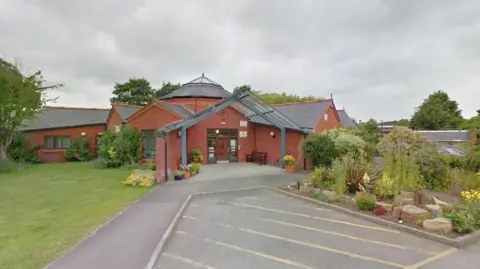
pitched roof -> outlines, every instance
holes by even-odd
[[[160,105],[172,111],[180,116],[184,118],[189,118],[195,115],[195,113],[186,107],[182,105],[168,103],[166,102],[160,102]]]
[[[126,120],[131,116],[141,109],[143,108],[143,106],[139,106],[124,104],[112,104],[113,108],[118,112],[122,120]]]
[[[30,120],[26,120],[21,130],[25,131],[29,131],[47,129],[64,128],[88,125],[98,125],[105,124],[109,113],[110,109],[86,108],[60,107],[53,107],[49,106],[43,108],[36,116],[36,118]]]
[[[340,121],[345,128],[357,129],[358,128],[357,125],[354,120],[351,119],[344,109],[339,109],[341,110],[337,110],[340,120]]]
[[[325,111],[332,103],[332,99],[322,99],[314,101],[301,103],[289,103],[272,106],[284,115],[292,120],[301,127],[306,128],[314,129],[316,125],[321,118]]]
[[[202,76],[182,85],[181,87],[170,93],[160,98],[160,99],[183,98],[187,97],[208,98],[216,98],[220,99],[231,95],[231,93],[225,90],[221,85],[206,77],[202,73]]]
[[[469,132],[468,130],[437,130],[433,131],[427,130],[418,130],[420,131],[415,131],[415,132],[425,136],[430,140],[435,141],[442,142],[450,141],[461,142],[465,142],[470,141]]]

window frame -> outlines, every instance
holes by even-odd
[[[72,141],[71,136],[65,135],[45,135],[44,137],[44,141],[43,148],[46,150],[64,150],[68,148],[71,144]],[[51,143],[47,143],[47,139],[52,139],[51,146],[51,148],[49,144]],[[66,141],[62,139],[68,139],[68,143],[63,143]],[[62,142],[58,143],[59,139]],[[62,146],[56,146],[60,144]]]
[[[142,131],[141,129],[142,149],[142,156],[147,158],[151,155],[150,157],[154,158],[156,153],[156,140],[155,129],[143,129]],[[146,145],[145,140],[146,142],[146,138],[151,139],[153,139],[154,144],[154,148],[147,148]],[[147,136],[146,132],[150,132]],[[151,152],[151,154],[149,154],[147,153]]]

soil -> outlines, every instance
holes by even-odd
[[[363,211],[359,210],[357,206],[353,202],[335,202],[334,204],[353,211],[385,220],[391,222],[398,223],[398,219],[397,219],[390,214],[382,215],[380,216],[376,215],[371,211]],[[417,219],[412,220],[408,219],[404,219],[402,224],[419,230],[427,232],[423,227],[416,224]],[[301,192],[295,189],[291,189],[287,187],[281,187],[280,189],[287,191],[310,198],[315,199],[315,197],[309,193]],[[437,197],[442,200],[446,202],[452,203],[452,197],[448,197],[446,193],[433,193],[432,191],[433,196]],[[455,238],[465,235],[455,232],[450,233],[442,235],[449,238]],[[349,201],[354,197],[353,194],[347,194],[348,200]],[[392,203],[392,201],[381,201],[383,202]],[[318,188],[324,190],[329,190],[326,188]],[[446,199],[441,199],[446,197],[451,199],[450,200]],[[444,195],[437,195],[439,194],[446,194]],[[422,207],[424,206],[414,205],[417,206]]]

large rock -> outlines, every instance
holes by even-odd
[[[386,211],[390,213],[392,210],[392,205],[388,203],[382,202],[376,202],[376,205],[381,207],[386,210]]]
[[[434,218],[436,219],[431,219],[423,221],[423,227],[426,231],[434,233],[437,233],[446,234],[453,231],[453,226],[451,220],[444,218]]]
[[[414,203],[414,198],[405,197],[401,195],[400,196],[396,196],[394,200],[394,204],[398,206],[407,205],[413,205]]]
[[[432,204],[427,204],[429,205],[425,205],[425,209],[431,213],[434,218],[441,216],[442,212],[442,207],[438,205]]]
[[[414,199],[415,197],[415,196],[414,192],[409,192],[401,191],[400,195],[402,198],[409,199]]]
[[[440,206],[444,211],[449,211],[453,209],[453,205],[450,204],[440,200],[440,199],[433,197],[433,200],[435,204]]]
[[[402,219],[407,219],[413,216],[416,219],[422,216],[427,215],[428,215],[428,211],[413,205],[401,205],[403,206],[398,206],[393,208],[393,210],[392,214],[395,218],[399,218],[400,215],[402,215]]]

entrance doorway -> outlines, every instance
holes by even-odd
[[[238,152],[237,141],[237,129],[208,129],[207,132],[208,159],[208,163],[229,162],[238,162],[238,157],[237,150]]]

